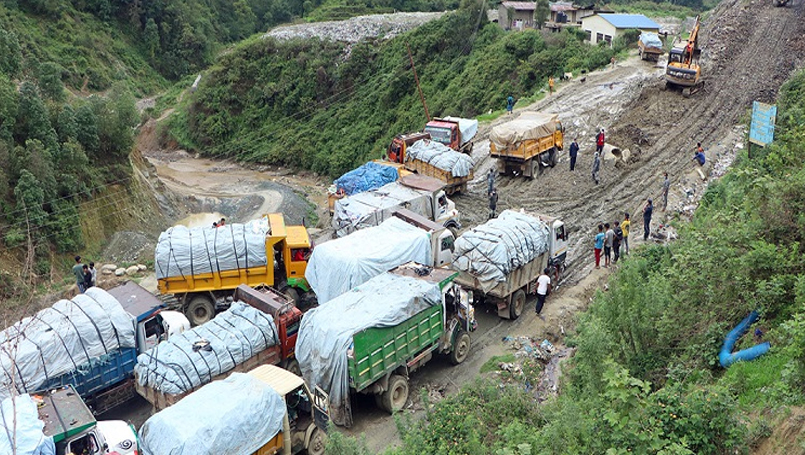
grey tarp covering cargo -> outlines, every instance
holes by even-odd
[[[459,130],[462,136],[462,140],[461,145],[462,145],[472,140],[477,133],[478,129],[478,120],[474,119],[468,119],[464,118],[447,116],[443,118],[449,121],[458,122]]]
[[[296,354],[304,379],[311,388],[318,386],[329,394],[331,419],[338,425],[350,426],[352,422],[349,393],[348,352],[354,334],[371,327],[390,327],[399,324],[431,306],[441,305],[441,292],[437,283],[389,273],[384,273],[324,304],[307,312],[303,317],[296,345]]]
[[[654,48],[662,48],[663,46],[662,42],[659,37],[657,33],[642,32],[639,39],[643,44],[644,46]]]
[[[44,435],[44,423],[39,417],[36,404],[29,395],[25,394],[14,397],[5,398],[0,405],[0,454],[33,455],[56,455],[55,445],[52,438]]]
[[[539,139],[551,135],[555,133],[558,119],[558,114],[546,114],[535,112],[523,112],[518,118],[512,121],[495,126],[492,130],[489,137],[491,142],[499,149],[505,149],[509,146],[514,146],[522,141]]]
[[[438,142],[425,139],[416,142],[409,147],[406,152],[406,161],[418,160],[429,164],[443,170],[450,172],[453,177],[465,177],[469,175],[474,165],[473,161],[468,155],[456,151]]]
[[[255,452],[280,432],[287,407],[282,397],[267,384],[248,374],[234,373],[225,379],[208,384],[171,406],[150,417],[143,425],[139,432],[141,449],[145,455],[249,455]]]
[[[393,182],[375,190],[368,191],[337,200],[335,204],[332,225],[338,237],[342,237],[357,230],[378,225],[391,216],[392,211],[397,208],[403,207],[429,219],[433,219],[431,196],[427,193],[407,187],[397,182]]]
[[[60,300],[51,307],[40,311],[35,316],[25,318],[0,333],[0,398],[9,397],[12,384],[12,374],[17,389],[20,393],[38,391],[48,380],[76,370],[81,371],[88,368],[92,362],[105,362],[107,355],[119,348],[135,348],[135,321],[114,297],[100,288],[93,287],[70,300]]]
[[[529,215],[505,209],[499,216],[462,234],[455,242],[455,249],[453,255],[453,268],[470,274],[478,279],[484,292],[488,292],[500,282],[504,282],[510,272],[523,266],[547,251],[549,231],[547,226],[537,218]]]
[[[221,271],[263,266],[267,264],[265,238],[269,229],[267,217],[243,224],[233,223],[218,228],[210,227],[188,228],[184,226],[175,226],[160,234],[155,253],[155,270],[158,279],[181,276],[189,276]]]
[[[171,337],[168,341],[161,343],[138,356],[135,370],[140,384],[168,394],[176,394],[183,393],[210,381],[216,376],[231,370],[267,347],[278,344],[276,326],[271,316],[245,303],[238,301],[233,303],[229,309],[208,322],[193,329]],[[202,340],[208,341],[211,350],[200,349],[194,352],[193,344]]]
[[[374,276],[411,261],[429,265],[432,261],[432,253],[430,235],[427,231],[416,227],[396,217],[391,217],[378,226],[357,231],[345,237],[327,242],[317,246],[313,251],[305,272],[305,277],[317,296],[319,302],[324,303],[365,282]]]

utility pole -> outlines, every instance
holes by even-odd
[[[426,116],[427,121],[431,120],[426,102],[420,85],[412,56],[411,50],[409,45],[406,40],[406,45],[409,57],[410,62],[412,66],[414,76],[420,98],[424,108]]]

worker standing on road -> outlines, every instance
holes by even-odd
[[[489,194],[489,207],[490,211],[489,215],[489,219],[495,218],[496,216],[496,206],[498,199],[498,195],[495,189],[493,188],[491,192]]]
[[[569,151],[570,163],[570,171],[574,171],[578,153],[579,149],[579,146],[577,142],[577,138],[574,138],[573,142],[571,143]]]
[[[604,245],[605,235],[603,231],[603,225],[599,224],[598,227],[598,232],[595,236],[594,242],[595,268],[598,269],[600,268],[600,264],[601,252]]]
[[[644,241],[648,240],[650,233],[650,225],[653,212],[653,203],[652,199],[647,199],[646,205],[643,210],[644,234]]]
[[[507,107],[506,107],[508,114],[512,114],[513,109],[515,102],[515,100],[512,95],[509,95],[507,99]]]
[[[613,262],[617,263],[620,257],[620,249],[621,243],[623,239],[623,233],[622,229],[619,225],[619,221],[615,221],[613,229],[614,233],[613,242]]]
[[[614,230],[611,228],[609,223],[604,223],[605,233],[604,253],[605,263],[605,267],[608,268],[611,263],[611,256],[612,250],[614,243]]]
[[[79,293],[83,293],[86,289],[84,284],[84,280],[83,265],[81,262],[81,257],[77,255],[74,259],[76,263],[72,268],[72,272],[76,280],[76,284],[79,290]]]
[[[554,80],[553,76],[550,76],[548,81],[549,89],[549,94],[552,95],[554,87]]]
[[[663,212],[665,212],[667,207],[668,199],[668,195],[670,187],[670,183],[669,179],[668,174],[666,171],[664,174],[664,180],[662,189],[663,205]]]
[[[596,136],[596,152],[602,153],[605,142],[605,131],[602,127],[599,132]]]
[[[488,186],[487,195],[491,194],[494,188],[495,180],[495,171],[494,167],[489,169],[489,171],[487,175],[487,180]]]
[[[592,178],[596,185],[599,184],[599,180],[600,162],[599,152],[595,152],[594,157],[594,159],[592,167]]]
[[[624,213],[624,219],[621,224],[621,228],[623,232],[623,236],[624,254],[629,254],[629,243],[628,243],[630,224],[630,217],[629,213]]]
[[[537,299],[535,311],[539,318],[545,320],[540,314],[542,310],[547,296],[551,289],[551,280],[548,274],[550,269],[545,268],[542,274],[538,277],[537,282],[538,286],[537,291]]]

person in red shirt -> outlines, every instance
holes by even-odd
[[[600,131],[596,137],[596,151],[600,153],[603,151],[603,147],[605,143],[605,133],[603,128],[602,127]]]

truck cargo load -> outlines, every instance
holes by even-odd
[[[654,33],[646,32],[642,32],[639,38],[640,43],[647,47],[652,48],[662,48],[663,44],[658,34]]]
[[[509,210],[505,210],[497,217],[462,234],[456,241],[453,256],[453,268],[474,276],[479,282],[483,291],[489,293],[498,283],[505,282],[511,271],[523,266],[547,251],[549,244],[549,229],[538,219],[525,214]]]
[[[173,337],[142,354],[137,359],[135,373],[139,386],[153,389],[166,394],[184,394],[231,370],[269,348],[279,343],[276,326],[272,316],[245,303],[237,301],[226,311],[207,323]],[[275,353],[277,364],[279,361],[279,348]]]
[[[19,393],[28,393],[51,386],[51,382],[71,373],[91,370],[111,360],[135,362],[136,353],[135,318],[127,312],[115,298],[101,288],[93,287],[69,300],[61,300],[49,308],[39,311],[35,316],[25,318],[0,333],[0,399]],[[123,368],[115,371],[125,376],[131,372]]]
[[[461,135],[461,145],[463,145],[470,141],[474,138],[478,131],[478,125],[479,123],[477,119],[469,119],[457,117],[447,116],[442,118],[444,120],[458,123],[459,130]]]
[[[282,431],[287,406],[282,397],[266,383],[248,374],[234,373],[227,378],[208,384],[191,394],[175,405],[161,411],[149,418],[140,429],[140,444],[145,455],[168,455],[232,454],[249,455],[254,453]]]
[[[357,231],[347,236],[318,245],[311,256],[306,272],[307,279],[317,296],[319,303],[323,304],[378,275],[402,264],[412,261],[427,264],[432,262],[431,240],[428,231],[416,227],[396,217],[390,217],[377,226]]]
[[[346,173],[334,181],[336,187],[338,192],[342,192],[347,195],[351,195],[365,191],[375,189],[397,180],[399,176],[398,171],[395,167],[389,166],[374,162],[367,162],[367,163],[353,170]]]
[[[353,348],[353,336],[371,328],[394,327],[430,308],[443,305],[442,292],[438,282],[390,273],[384,273],[321,306],[308,311],[302,321],[296,348],[296,353],[304,378],[311,388],[319,387],[329,394],[330,416],[336,424],[349,426],[352,422],[350,404],[350,376],[348,355]]]
[[[544,137],[553,135],[556,130],[558,118],[558,114],[549,114],[534,112],[524,112],[515,120],[495,126],[490,133],[490,142],[494,144],[498,149],[505,149],[510,146],[529,140],[536,140]]]
[[[420,140],[407,149],[406,162],[415,161],[420,161],[431,165],[437,168],[448,172],[451,177],[468,177],[472,172],[474,163],[468,155],[458,152],[438,142],[429,140]]]
[[[56,449],[53,438],[45,435],[44,430],[44,423],[39,417],[36,404],[30,395],[24,394],[3,399],[0,405],[0,454],[35,455],[56,455]]]

